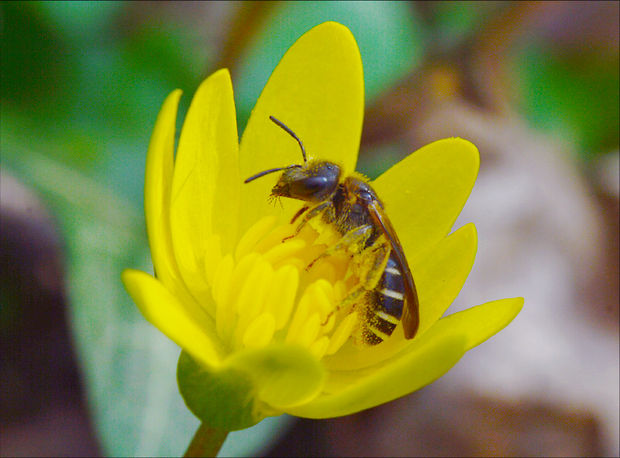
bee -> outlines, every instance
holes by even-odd
[[[338,164],[322,160],[308,160],[302,141],[290,128],[271,115],[269,119],[294,138],[301,148],[304,163],[265,170],[245,179],[244,184],[274,172],[284,171],[272,189],[270,198],[284,197],[301,200],[304,204],[291,220],[291,225],[300,218],[293,237],[311,220],[318,218],[335,229],[341,238],[335,245],[329,248],[310,264],[308,269],[320,258],[342,251],[347,252],[355,259],[360,282],[344,299],[337,309],[360,303],[366,304],[361,313],[361,340],[367,345],[376,345],[391,336],[398,323],[402,320],[405,339],[412,339],[416,334],[419,324],[419,302],[413,277],[397,235],[385,212],[383,204],[368,182],[361,176],[344,176]]]

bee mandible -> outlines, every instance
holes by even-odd
[[[360,283],[345,298],[339,308],[358,303],[366,304],[361,315],[361,338],[365,344],[376,345],[391,336],[399,321],[402,321],[405,338],[412,339],[416,334],[419,324],[419,302],[413,277],[399,240],[379,198],[368,182],[361,176],[343,176],[341,169],[337,164],[322,160],[308,160],[303,143],[291,129],[271,115],[270,119],[296,140],[301,149],[304,163],[265,170],[246,179],[243,183],[248,183],[267,174],[284,171],[271,192],[271,197],[285,197],[301,200],[305,203],[292,219],[291,224],[302,217],[295,230],[295,236],[311,220],[319,217],[338,232],[341,239],[312,262],[309,267],[320,258],[342,251],[361,257],[365,268],[360,270]]]

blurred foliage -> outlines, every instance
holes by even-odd
[[[467,40],[471,39],[484,25],[487,19],[491,16],[501,11],[508,4],[500,2],[476,1],[472,2],[468,1],[442,1],[440,2],[432,2],[432,6],[428,6],[429,19],[432,25],[432,43],[436,48],[447,51],[461,45]]]
[[[126,6],[120,3],[2,3],[2,162],[25,182],[35,187],[54,211],[60,223],[67,250],[67,282],[71,300],[72,324],[94,417],[106,453],[114,455],[141,454],[175,455],[179,453],[190,439],[197,422],[185,408],[176,391],[175,366],[178,350],[162,336],[146,324],[128,298],[119,281],[120,270],[131,265],[149,265],[141,206],[145,150],[161,96],[172,86],[193,89],[201,79],[194,64],[177,52],[189,38],[182,29],[163,29],[156,24],[146,24],[119,36],[116,19]]]
[[[84,2],[3,2],[0,8],[1,31],[0,134],[2,166],[39,193],[57,216],[67,250],[67,281],[71,304],[71,322],[95,421],[106,455],[176,455],[185,448],[197,424],[177,394],[175,370],[179,349],[143,320],[122,288],[119,274],[124,267],[146,269],[150,262],[144,228],[142,201],[145,154],[154,120],[166,95],[176,87],[185,90],[180,113],[184,112],[198,83],[213,69],[225,46],[235,51],[222,60],[233,69],[240,133],[268,76],[286,49],[310,27],[329,19],[349,26],[359,43],[364,64],[367,106],[377,103],[398,86],[421,80],[438,56],[456,66],[477,47],[483,35],[495,32],[489,25],[497,15],[511,14],[510,4],[493,2],[362,2],[204,3],[176,5],[165,3]],[[584,157],[609,151],[618,146],[618,51],[607,53],[563,51],[534,42],[519,46],[499,59],[511,72],[521,111],[533,125],[575,142]],[[234,455],[252,454],[264,446],[289,419],[282,417],[230,436],[222,453]],[[395,143],[388,137],[376,149],[393,159],[397,155]],[[18,297],[3,291],[3,316],[10,316],[5,307],[19,307]],[[388,165],[377,155],[369,168],[375,176]],[[210,41],[205,40],[204,28],[208,29]]]
[[[617,53],[602,53],[596,49],[590,49],[583,52],[562,52],[539,43],[535,45],[529,44],[517,52],[513,63],[521,95],[521,109],[532,124],[549,132],[563,135],[566,140],[576,144],[578,153],[587,160],[618,148],[619,104],[618,105],[620,83],[618,70],[619,62]]]
[[[262,20],[261,27],[248,43],[235,66],[234,83],[240,131],[246,123],[252,108],[273,69],[287,49],[306,31],[325,21],[335,21],[346,25],[356,38],[364,64],[365,96],[368,104],[420,66],[426,39],[426,29],[415,9],[405,2],[380,2],[354,1],[338,2],[308,1],[304,2],[283,2],[272,8]]]

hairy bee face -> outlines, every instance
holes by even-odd
[[[340,176],[340,167],[335,164],[324,161],[318,162],[312,161],[302,166],[287,168],[283,173],[275,186],[273,187],[271,195],[273,196],[293,198],[313,203],[321,202],[327,199],[336,189],[338,185]]]

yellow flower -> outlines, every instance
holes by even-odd
[[[354,171],[360,139],[363,113],[363,81],[361,59],[354,38],[345,26],[331,22],[319,25],[301,37],[280,61],[260,97],[238,146],[232,87],[228,70],[217,71],[199,86],[186,117],[174,159],[175,124],[180,90],[167,97],[157,120],[148,152],[145,189],[145,213],[155,277],[133,269],[123,272],[123,283],[145,317],[183,349],[178,366],[179,388],[189,408],[206,424],[231,431],[250,426],[266,416],[286,412],[300,417],[325,418],[354,413],[411,393],[441,376],[468,350],[495,334],[512,320],[522,307],[522,298],[497,300],[439,319],[457,295],[473,264],[476,248],[476,232],[472,223],[448,234],[473,185],[480,164],[476,147],[458,137],[437,141],[413,153],[372,182],[398,234],[418,287],[421,320],[418,335],[407,341],[399,324],[391,337],[375,347],[358,343],[355,337],[361,318],[352,309],[341,310],[337,307],[355,282],[346,257],[330,256],[306,270],[306,266],[335,240],[327,228],[316,225],[304,229],[299,235],[282,242],[294,229],[289,220],[300,207],[299,201],[284,198],[280,205],[271,205],[267,198],[279,174],[272,174],[245,185],[242,180],[262,170],[302,162],[297,143],[268,119],[271,114],[289,125],[303,141],[309,156],[338,163],[347,175]]]

